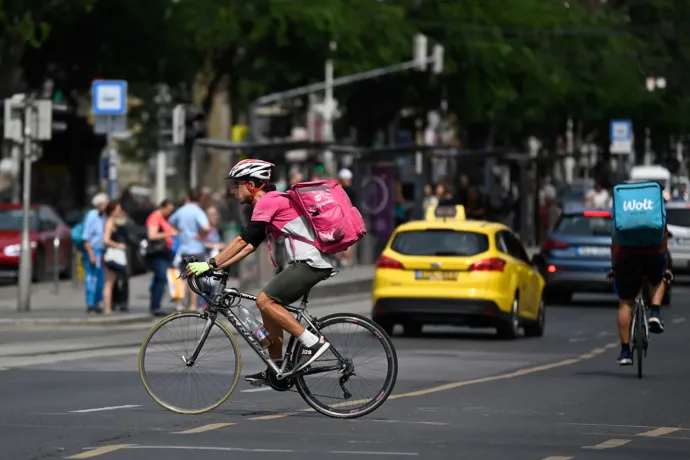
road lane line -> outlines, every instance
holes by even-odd
[[[101,447],[68,457],[65,458],[69,459],[73,459],[75,460],[92,458],[123,449],[130,448],[136,446],[135,444],[121,444],[119,445],[109,445]]]
[[[653,437],[657,437],[676,432],[681,430],[680,428],[670,427],[659,427],[659,428],[637,434],[637,436]]]
[[[592,446],[583,446],[584,449],[591,449],[596,450],[609,449],[621,446],[631,442],[631,440],[621,439],[611,439],[605,442]]]
[[[183,431],[175,432],[171,434],[193,434],[205,432],[214,430],[229,426],[235,425],[235,423],[213,423],[215,424],[210,424]]]
[[[514,378],[567,366],[573,365],[591,358],[582,356],[522,369],[508,373],[474,379],[470,380],[455,382],[420,390],[404,393],[391,395],[388,400],[404,398],[415,397],[446,391],[467,386]],[[306,412],[314,412],[314,409],[302,409],[302,410],[251,418],[248,420],[270,420],[284,418]],[[603,347],[592,350],[587,354],[594,356],[604,352],[608,349],[620,346],[619,342],[612,342]],[[365,403],[369,400],[357,400],[332,405],[331,408],[336,408]]]
[[[292,412],[280,413],[262,416],[248,418],[248,420],[270,420],[283,418],[301,413],[307,412],[310,411],[315,411],[312,409],[307,409],[297,412]]]
[[[674,318],[671,322],[674,324],[679,324],[687,320],[686,319],[685,317],[680,317],[678,318]]]
[[[269,391],[273,389],[270,387],[262,387],[264,388],[259,388],[251,389],[241,390],[241,392],[248,392],[246,393],[258,392]]]
[[[557,456],[551,456],[543,459],[544,460],[569,460],[573,459],[573,457]]]
[[[117,406],[105,407],[89,409],[70,411],[70,413],[89,413],[94,412],[114,410],[121,409],[125,409],[141,407],[141,405],[120,405],[122,406]]]
[[[327,453],[336,454],[341,454],[364,455],[379,455],[400,456],[418,456],[420,453],[406,452],[392,452],[370,451],[331,451]]]

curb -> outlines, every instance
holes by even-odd
[[[117,325],[129,325],[149,322],[154,323],[158,320],[149,314],[130,314],[126,316],[114,315],[110,317],[76,317],[54,318],[47,317],[33,318],[22,318],[0,319],[0,328],[9,327],[14,329],[65,326],[82,326],[99,327]],[[331,282],[325,281],[322,285],[318,285],[311,291],[309,299],[313,300],[331,297],[365,293],[371,291],[372,279],[357,279],[340,282]],[[260,292],[261,288],[247,288],[246,292]]]
[[[95,318],[90,319],[77,317],[55,318],[28,318],[6,319],[0,319],[0,326],[25,327],[56,326],[97,326],[120,325],[134,324],[146,322],[153,322],[155,318],[148,314],[132,314],[132,315],[117,317]]]

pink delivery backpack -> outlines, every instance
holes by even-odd
[[[309,221],[315,233],[316,241],[311,241],[293,236],[294,239],[313,245],[320,251],[327,254],[335,254],[346,250],[364,236],[367,232],[364,221],[359,211],[355,208],[338,180],[322,180],[316,181],[299,183],[291,186],[287,193],[292,198],[301,214]]]

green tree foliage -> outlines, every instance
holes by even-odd
[[[690,122],[690,89],[685,89],[690,59],[690,36],[684,33],[690,4],[682,0],[404,0],[146,0],[42,0],[5,2],[0,8],[0,66],[15,69],[21,59],[36,83],[49,72],[60,74],[68,87],[87,90],[93,76],[128,79],[132,91],[150,100],[154,83],[165,81],[175,87],[186,81],[188,89],[201,73],[207,76],[208,92],[206,110],[214,88],[228,76],[233,107],[245,107],[257,96],[322,80],[324,59],[333,54],[337,77],[411,59],[413,34],[418,31],[446,47],[445,71],[441,77],[412,71],[336,90],[338,99],[347,109],[349,122],[383,127],[403,105],[436,108],[443,92],[473,145],[518,145],[531,133],[547,138],[563,131],[567,117],[575,119],[585,135],[604,144],[608,136],[608,120],[615,117],[632,118],[637,126],[651,126],[656,133],[684,133]],[[663,75],[669,84],[664,91],[648,92],[644,83],[648,75]],[[328,50],[331,40],[338,44],[335,52]]]

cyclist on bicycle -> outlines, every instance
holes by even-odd
[[[231,190],[241,203],[253,207],[251,220],[238,236],[215,257],[205,262],[188,263],[188,272],[197,277],[212,269],[223,269],[240,261],[255,251],[266,238],[269,230],[286,255],[285,260],[290,261],[289,265],[267,284],[257,298],[257,306],[260,310],[264,325],[271,336],[273,343],[268,349],[269,355],[279,366],[282,359],[283,329],[297,338],[303,346],[300,358],[294,370],[305,368],[327,351],[331,344],[322,336],[317,336],[306,329],[282,306],[292,304],[306,294],[314,286],[333,274],[333,261],[331,256],[302,241],[294,240],[291,236],[314,241],[313,231],[304,217],[299,214],[288,196],[275,190],[275,186],[269,183],[273,164],[258,159],[247,159],[239,162],[231,169],[227,177],[231,182]],[[251,383],[262,385],[267,383],[269,369],[244,378]]]
[[[662,300],[665,292],[664,276],[671,280],[673,276],[668,268],[668,228],[665,227],[663,240],[659,244],[648,246],[620,246],[612,232],[612,246],[611,250],[612,268],[606,276],[609,281],[615,280],[614,289],[619,298],[618,317],[618,326],[621,345],[621,352],[617,360],[621,366],[632,365],[632,354],[630,348],[630,340],[632,317],[632,310],[635,298],[643,283],[643,277],[649,281],[649,293],[651,300],[649,324],[649,330],[653,333],[664,333],[664,326],[660,312]]]

